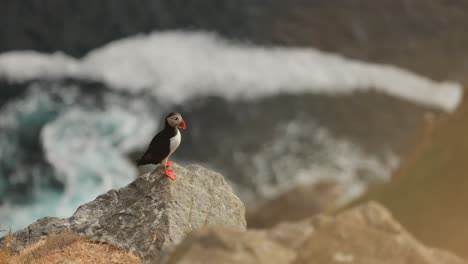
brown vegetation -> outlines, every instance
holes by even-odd
[[[11,231],[8,231],[7,235],[6,233],[6,238],[2,245],[1,243],[0,246],[0,264],[6,263],[10,263],[11,262],[12,250],[11,241],[12,243],[11,236]],[[6,232],[6,230],[2,229],[0,225],[0,235],[4,235],[2,233]]]
[[[68,263],[70,262],[78,264],[108,263],[119,264],[139,264],[143,261],[131,253],[125,250],[120,249],[108,244],[92,242],[76,235],[69,233],[63,233],[58,235],[52,236],[45,241],[41,241],[26,248],[17,254],[14,254],[10,246],[12,241],[10,237],[0,251],[0,264],[39,264],[62,263]]]

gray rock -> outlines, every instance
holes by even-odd
[[[151,173],[144,174],[130,184],[118,190],[112,190],[97,197],[94,201],[80,206],[72,217],[65,219],[47,217],[39,220],[24,229],[12,234],[15,241],[15,250],[20,250],[30,243],[34,243],[53,234],[68,231],[85,236],[93,240],[110,243],[116,246],[131,250],[138,255],[142,256],[146,262],[152,262],[159,259],[161,250],[182,240],[188,232],[206,225],[223,225],[239,230],[245,230],[246,226],[243,204],[234,194],[221,175],[198,166],[192,165],[185,168],[174,164],[173,167],[178,177],[174,182],[164,176],[160,168]]]

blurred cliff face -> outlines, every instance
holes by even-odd
[[[340,1],[316,0],[311,1],[297,0],[288,1],[276,0],[213,0],[199,1],[145,0],[141,1],[103,0],[90,2],[53,0],[43,1],[26,0],[22,1],[6,0],[0,4],[0,52],[9,50],[30,49],[49,52],[60,51],[76,56],[82,56],[92,49],[113,40],[144,32],[172,29],[200,29],[219,32],[224,36],[269,45],[313,46],[326,51],[342,53],[347,56],[369,61],[395,64],[435,78],[466,81],[465,73],[468,67],[465,62],[467,57],[468,38],[465,32],[468,21],[468,2],[461,0],[442,1],[438,0],[419,1],[391,0],[374,1],[370,0]]]

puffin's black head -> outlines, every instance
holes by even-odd
[[[185,130],[186,128],[186,124],[182,117],[179,113],[175,112],[170,112],[166,117],[166,122],[169,126],[177,128],[181,128]]]

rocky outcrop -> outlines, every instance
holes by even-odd
[[[410,235],[391,215],[386,209],[375,203],[370,204],[346,211],[334,218],[323,217],[316,219],[313,225],[317,228],[305,241],[301,246],[295,263],[339,263],[348,262],[364,264],[383,263],[390,263],[394,264],[403,263],[433,264],[454,263],[467,263],[461,259],[447,252],[425,246]]]
[[[208,227],[192,233],[162,262],[166,264],[205,263],[260,263],[292,264],[319,263],[349,263],[372,264],[378,263],[407,264],[413,263],[420,264],[461,264],[466,262],[452,254],[424,246],[409,234],[395,221],[387,210],[378,204],[373,202],[348,210],[334,217],[321,215],[299,222],[281,224],[269,230],[241,232],[223,227]]]
[[[192,233],[174,250],[167,252],[163,259],[162,263],[167,264],[217,264],[221,263],[226,264],[237,264],[235,263],[250,264],[292,263],[295,253],[287,248],[282,246],[274,241],[268,239],[260,232],[251,231],[245,232],[241,232],[228,228],[211,226],[203,228]]]
[[[172,181],[162,174],[162,169],[157,169],[153,172],[141,176],[129,185],[118,190],[112,190],[97,197],[94,201],[80,206],[72,217],[65,219],[49,217],[38,220],[28,227],[13,234],[16,250],[21,250],[25,245],[37,242],[51,235],[67,231],[88,237],[92,240],[106,242],[130,250],[144,258],[145,262],[153,262],[159,258],[161,250],[182,240],[188,232],[206,225],[219,225],[228,226],[237,230],[244,230],[246,226],[243,203],[232,193],[231,189],[226,183],[222,175],[194,165],[184,168],[174,164],[174,171],[178,176],[176,180]]]
[[[320,182],[315,184],[299,185],[284,193],[272,199],[262,203],[254,208],[247,210],[246,217],[250,228],[268,228],[280,223],[285,222],[297,221],[308,217],[334,209],[338,207],[338,200],[340,193],[340,186],[334,182]]]

